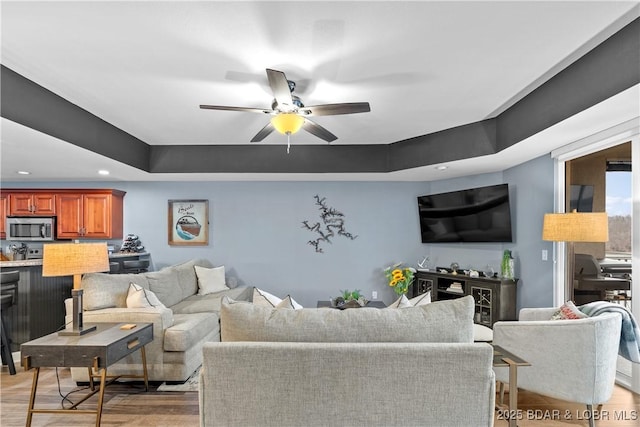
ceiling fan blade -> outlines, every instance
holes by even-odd
[[[353,103],[344,103],[328,104],[312,106],[306,106],[300,109],[298,113],[308,116],[320,116],[337,115],[359,113],[370,112],[370,106],[368,102],[355,102]]]
[[[266,69],[268,80],[274,96],[278,105],[278,109],[285,112],[292,111],[295,107],[287,79],[284,73],[280,71],[270,69]]]
[[[328,142],[331,142],[337,139],[337,137],[323,127],[312,121],[306,118],[303,125],[303,129],[312,134]]]
[[[272,122],[268,122],[266,126],[265,126],[252,138],[250,142],[259,142],[261,141],[275,130],[275,129],[271,123]]]
[[[271,110],[257,108],[245,107],[218,106],[214,105],[200,105],[201,110],[202,109],[221,110],[232,111],[249,112],[267,114],[271,114],[274,112]]]

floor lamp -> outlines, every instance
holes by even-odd
[[[57,334],[61,335],[82,335],[95,330],[95,325],[84,329],[82,315],[83,308],[81,282],[81,275],[87,273],[109,271],[109,257],[106,243],[67,243],[63,244],[43,244],[43,277],[73,276],[73,287],[72,291],[73,307],[72,329],[65,328]]]
[[[608,217],[606,212],[587,213],[574,211],[570,213],[550,213],[544,215],[543,230],[542,239],[546,241],[567,242],[567,267],[565,271],[565,299],[573,299],[575,267],[575,261],[574,242],[604,242],[608,241]]]

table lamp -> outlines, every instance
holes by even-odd
[[[109,261],[106,243],[67,243],[63,244],[43,244],[43,277],[73,276],[73,287],[72,291],[73,311],[72,328],[60,331],[58,335],[82,335],[95,330],[95,325],[84,329],[82,315],[83,305],[82,301],[81,274],[88,273],[109,271]]]
[[[546,241],[567,242],[567,259],[568,267],[566,273],[565,294],[565,298],[573,299],[573,284],[575,271],[574,248],[574,242],[604,242],[608,241],[608,217],[606,212],[598,212],[592,213],[578,212],[574,211],[570,213],[550,213],[544,215],[542,239]]]

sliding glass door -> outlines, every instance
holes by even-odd
[[[609,241],[604,245],[593,244],[583,246],[582,251],[593,254],[600,263],[603,275],[631,280],[629,287],[603,293],[602,298],[625,306],[640,320],[640,224],[640,131],[637,121],[632,121],[607,130],[566,148],[557,150],[551,154],[556,160],[556,212],[563,212],[575,207],[584,211],[607,211],[609,219]],[[640,364],[633,364],[619,357],[618,370],[618,383],[640,394]],[[566,263],[564,246],[559,243],[556,254],[558,261],[555,273],[554,302],[560,304],[571,297],[564,294],[564,267]],[[636,277],[634,284],[633,271]]]

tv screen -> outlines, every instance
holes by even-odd
[[[465,242],[512,242],[512,236],[508,184],[495,185],[445,193],[427,195],[418,197],[418,204],[422,243]]]

